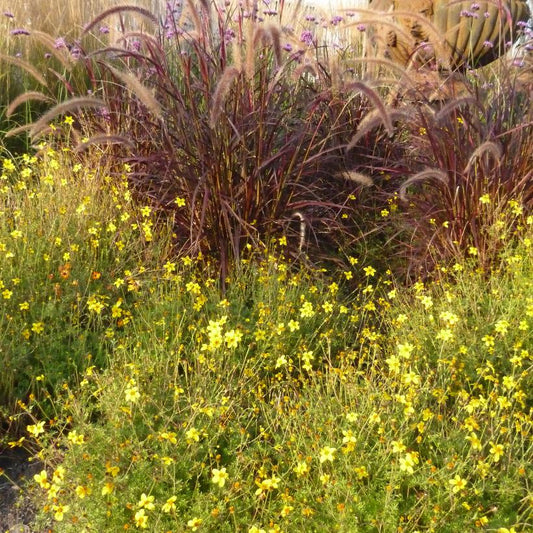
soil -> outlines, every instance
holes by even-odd
[[[31,524],[35,515],[35,509],[24,490],[25,481],[32,479],[33,475],[40,471],[41,465],[37,462],[29,462],[30,456],[25,450],[17,449],[0,450],[0,473],[4,472],[0,477],[0,533],[38,533],[31,528]]]

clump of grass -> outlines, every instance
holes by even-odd
[[[408,261],[408,276],[413,278],[432,270],[432,265],[445,263],[469,253],[477,255],[483,267],[487,270],[497,258],[502,245],[515,227],[521,213],[529,211],[533,206],[531,183],[533,163],[532,157],[531,108],[523,88],[513,76],[521,72],[501,65],[500,79],[507,80],[494,87],[492,74],[480,73],[478,81],[464,82],[471,92],[466,96],[454,98],[434,111],[422,106],[413,117],[405,146],[406,150],[402,165],[411,175],[398,184],[399,180],[393,179],[387,186],[390,194],[395,193],[390,183],[397,183],[400,197],[400,226],[403,255]],[[515,213],[511,218],[509,207]]]
[[[177,250],[194,255],[200,252],[217,258],[222,267],[222,280],[230,265],[238,261],[247,245],[263,245],[272,237],[284,235],[293,254],[312,251],[326,242],[333,245],[348,228],[342,217],[347,208],[347,199],[357,187],[351,181],[337,178],[357,168],[357,154],[353,150],[347,158],[344,148],[366,114],[375,107],[390,134],[393,124],[379,94],[369,83],[354,82],[348,77],[328,72],[338,63],[322,56],[314,40],[301,37],[299,41],[284,26],[249,16],[243,6],[224,9],[208,3],[200,6],[191,3],[186,10],[167,18],[163,33],[155,36],[144,33],[124,33],[116,45],[97,51],[94,62],[87,63],[91,75],[102,72],[102,99],[108,110],[95,114],[86,109],[79,117],[80,123],[90,134],[89,144],[102,139],[124,139],[129,148],[110,152],[114,162],[121,158],[133,167],[129,178],[136,194],[173,221]],[[87,30],[130,7],[109,9],[87,25]],[[62,102],[31,127],[33,134],[53,115],[70,105]]]
[[[49,139],[40,145],[38,156],[28,155],[12,158],[5,153],[0,166],[0,290],[3,310],[0,328],[2,375],[0,379],[0,404],[12,407],[15,401],[35,392],[36,379],[45,369],[50,378],[50,394],[55,385],[89,365],[105,363],[108,349],[121,334],[129,319],[134,303],[138,277],[154,258],[147,250],[146,244],[152,237],[153,214],[146,210],[143,215],[133,205],[125,168],[121,179],[111,180],[101,154],[92,152],[92,166],[87,158],[82,164],[66,147],[57,147]],[[54,126],[69,131],[72,117],[67,117],[64,124]]]

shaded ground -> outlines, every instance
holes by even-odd
[[[33,519],[35,511],[29,500],[24,493],[24,483],[40,470],[39,463],[32,463],[28,462],[29,454],[25,451],[18,448],[16,449],[0,450],[0,472],[4,473],[0,477],[0,533],[36,533],[29,526]]]

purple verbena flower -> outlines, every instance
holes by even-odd
[[[358,31],[362,32],[366,31],[366,25],[362,23],[361,23],[356,26],[356,27]]]
[[[309,46],[312,45],[314,40],[312,32],[308,30],[304,30],[306,31],[303,31],[300,37],[300,41],[304,43]]]
[[[486,41],[483,42],[483,46],[486,48],[493,48],[493,46],[494,46],[492,42],[486,40]]]
[[[10,34],[15,36],[18,35],[30,35],[30,32],[27,30],[22,28],[18,28],[10,31]]]
[[[339,24],[339,23],[343,21],[343,17],[338,15],[336,15],[330,20],[331,24],[335,26]]]
[[[109,34],[110,30],[108,26],[107,25],[103,25],[99,27],[99,32],[103,34]]]
[[[70,50],[70,53],[73,59],[80,59],[82,55],[82,51],[80,47],[78,46],[72,46]]]
[[[225,30],[224,35],[224,41],[227,43],[231,43],[234,39],[236,35],[234,30],[230,28],[229,28]]]
[[[13,13],[8,11],[4,11],[3,14],[6,17],[12,19],[14,18],[14,14]]]
[[[285,51],[290,52],[294,49],[290,43],[287,43],[282,46],[282,47]]]
[[[59,49],[66,48],[67,46],[67,44],[64,38],[62,37],[56,39],[54,44],[54,48]]]

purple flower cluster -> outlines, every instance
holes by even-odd
[[[306,30],[301,33],[300,37],[300,41],[304,43],[309,46],[313,45],[314,41],[314,37],[312,32],[308,30]]]
[[[230,43],[235,39],[236,35],[234,30],[230,28],[229,28],[225,30],[224,35],[224,40],[226,43]]]
[[[27,30],[22,28],[18,28],[10,31],[10,34],[15,36],[18,35],[30,35],[30,32]]]
[[[469,18],[475,18],[475,19],[479,18],[479,14],[478,13],[474,11],[463,10],[460,12],[460,16],[462,17]]]

